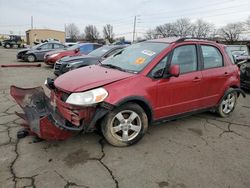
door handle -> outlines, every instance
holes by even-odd
[[[229,74],[230,73],[226,72],[225,71],[224,76],[229,76]]]
[[[201,81],[201,78],[197,77],[196,76],[193,80],[193,82],[197,82]]]

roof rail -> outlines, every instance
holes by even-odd
[[[174,42],[178,43],[176,42],[182,42],[188,40],[202,40],[213,41],[217,43],[219,43],[219,41],[212,38],[198,37],[184,37],[180,38]]]

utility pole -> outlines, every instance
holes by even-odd
[[[140,21],[140,15],[136,15],[134,19],[134,23],[133,36],[133,41],[132,42],[136,41],[135,40],[135,33],[137,20],[139,20],[137,18],[138,16]]]
[[[133,38],[132,42],[134,42],[135,37],[136,23],[137,16],[134,17],[134,21],[133,34]]]
[[[33,16],[31,16],[31,29],[33,29]]]

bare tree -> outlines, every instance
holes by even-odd
[[[220,29],[220,34],[222,38],[231,44],[232,44],[236,41],[239,40],[241,33],[242,35],[243,29],[244,31],[243,24],[240,22],[235,22],[237,23],[232,23],[228,24]]]
[[[193,24],[192,29],[192,36],[195,37],[202,38],[211,37],[212,33],[213,35],[214,30],[214,26],[211,24],[200,19],[199,19]]]
[[[76,41],[78,37],[80,32],[79,31],[78,27],[73,23],[70,24],[65,26],[66,34],[67,37],[73,42],[75,42]]]
[[[90,25],[86,26],[84,30],[85,40],[92,42],[95,42],[99,37],[99,33],[97,29],[94,25]]]
[[[108,43],[113,43],[114,41],[114,39],[113,26],[109,24],[108,24],[104,26],[103,29],[103,35],[104,39],[108,40],[110,42]]]
[[[161,25],[156,27],[155,30],[157,34],[158,35],[162,37],[170,37],[177,36],[175,26],[173,23],[167,23],[163,25]]]
[[[181,18],[183,19],[179,19],[174,23],[173,27],[174,25],[174,31],[173,31],[177,37],[178,36],[183,37],[188,36],[192,34],[192,25],[189,19],[187,18]]]
[[[144,38],[148,40],[153,39],[159,38],[158,37],[158,36],[155,30],[149,29],[150,30],[146,31],[146,35],[145,33]]]

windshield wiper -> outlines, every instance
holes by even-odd
[[[109,64],[102,64],[100,65],[106,67],[110,68],[115,69],[126,72],[126,70],[121,68],[121,67],[115,65]]]

